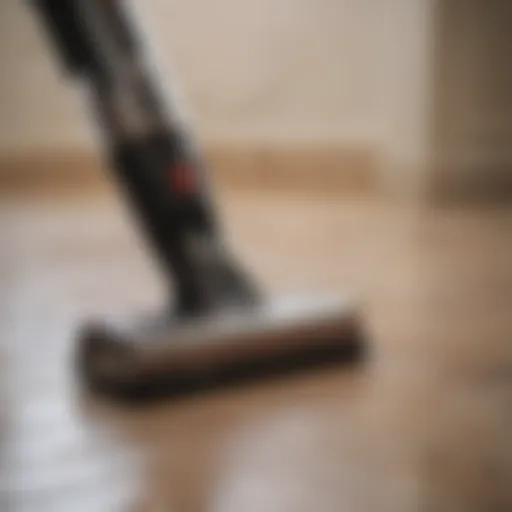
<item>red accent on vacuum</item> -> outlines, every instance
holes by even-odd
[[[171,185],[173,190],[179,193],[185,194],[189,194],[193,193],[197,190],[197,186],[196,179],[192,170],[188,165],[184,164],[180,164],[171,168]]]

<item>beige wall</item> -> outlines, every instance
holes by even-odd
[[[136,6],[144,15],[154,35],[163,72],[177,77],[199,131],[204,138],[264,140],[310,140],[352,142],[366,142],[375,138],[378,94],[376,58],[380,49],[375,26],[378,2],[370,0],[221,0],[214,2],[202,0],[137,0]],[[15,0],[2,0],[0,4],[0,57],[2,69],[0,77],[0,150],[35,146],[82,145],[92,143],[89,128],[84,122],[81,98],[68,84],[64,85],[50,56],[39,29],[27,10],[26,3]]]
[[[153,36],[163,74],[176,77],[199,135],[207,140],[264,142],[273,144],[311,142],[369,147],[382,157],[381,176],[384,187],[393,194],[416,197],[451,186],[460,189],[494,180],[498,185],[511,182],[512,142],[507,74],[509,58],[505,50],[510,43],[510,2],[495,0],[279,0],[135,0],[136,8],[144,17]],[[0,0],[0,152],[53,147],[91,147],[94,138],[80,91],[64,82],[62,72],[50,54],[43,34],[21,0]],[[505,98],[497,103],[495,89]]]
[[[401,199],[421,199],[426,191],[431,155],[431,125],[432,89],[431,76],[435,38],[435,0],[382,0],[372,5],[377,11],[375,32],[378,43],[378,50],[374,57],[374,65],[378,68],[375,121],[379,131],[376,140],[381,160],[381,177],[383,189],[389,196]]]

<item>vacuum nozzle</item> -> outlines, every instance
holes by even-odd
[[[256,306],[186,321],[165,316],[140,321],[104,323],[89,326],[83,333],[79,360],[81,371],[92,388],[108,394],[129,398],[176,394],[217,388],[223,385],[311,368],[322,365],[359,360],[364,352],[364,339],[356,311],[346,301],[333,297],[285,297],[264,302]]]

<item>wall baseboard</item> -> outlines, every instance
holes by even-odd
[[[377,187],[377,167],[375,157],[371,151],[363,147],[318,146],[260,147],[232,145],[213,145],[206,148],[206,156],[210,165],[214,184],[223,188],[254,190],[272,190],[349,195],[373,195]],[[77,192],[106,190],[110,185],[109,180],[99,156],[88,150],[66,150],[52,151],[48,150],[11,154],[0,154],[0,192]]]

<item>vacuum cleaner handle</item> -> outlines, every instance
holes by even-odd
[[[202,162],[192,142],[176,104],[171,100],[165,109],[161,93],[145,64],[140,43],[130,23],[127,5],[116,0],[33,0],[49,29],[67,70],[89,84],[107,143],[107,150],[111,166],[124,187],[169,277],[177,284],[178,296],[182,309],[189,310],[204,309],[220,301],[220,295],[252,300],[256,296],[252,287],[228,259],[221,243]]]

